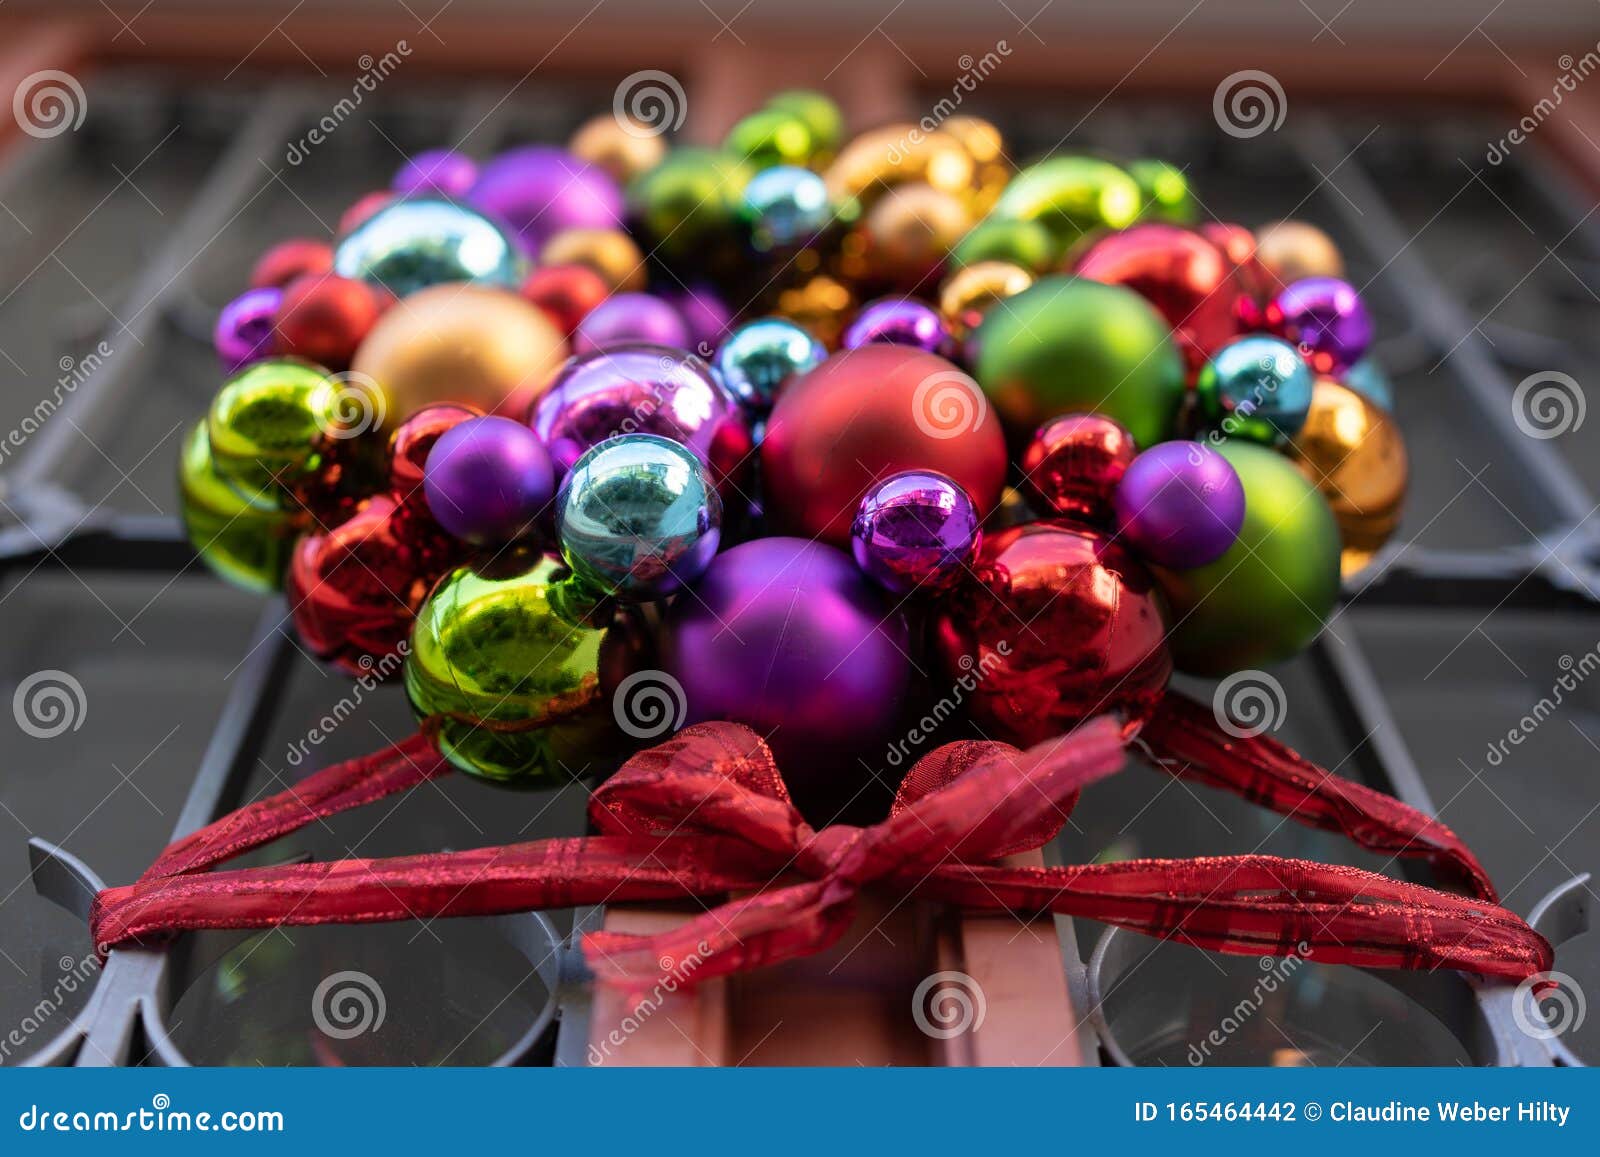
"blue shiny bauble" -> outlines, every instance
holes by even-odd
[[[564,480],[557,498],[557,533],[565,562],[582,581],[601,593],[629,601],[648,601],[670,594],[702,575],[719,548],[722,505],[707,467],[691,450],[676,442],[653,435],[627,434],[603,441],[582,454]]]
[[[471,282],[514,289],[521,283],[522,258],[510,236],[500,226],[472,208],[441,199],[423,198],[396,201],[382,208],[348,234],[335,249],[334,272],[343,277],[368,281],[400,298],[438,283]]]
[[[825,181],[821,175],[799,166],[779,165],[764,170],[749,180],[743,193],[742,212],[750,229],[752,245],[759,251],[804,246],[826,228],[832,220],[833,212]]]
[[[752,414],[763,414],[770,409],[782,384],[792,376],[804,373],[821,363],[827,356],[826,348],[803,328],[787,320],[768,318],[747,323],[730,334],[717,351],[713,365],[722,382]]]
[[[1195,386],[1201,415],[1207,424],[1230,436],[1270,445],[1292,438],[1302,429],[1310,409],[1315,375],[1295,347],[1282,339],[1266,335],[1249,335],[1220,348],[1202,369]]]
[[[1383,410],[1393,412],[1393,387],[1389,376],[1373,357],[1368,356],[1361,359],[1346,371],[1342,379],[1344,385],[1363,396]]]

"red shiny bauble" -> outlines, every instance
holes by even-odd
[[[437,580],[465,560],[467,549],[428,520],[413,517],[384,494],[368,500],[351,518],[327,533],[304,535],[294,548],[284,586],[299,636],[314,653],[350,671],[384,677],[395,674],[418,609]]]
[[[1208,222],[1198,226],[1200,234],[1220,249],[1233,268],[1240,291],[1234,310],[1240,334],[1263,329],[1264,321],[1262,309],[1268,297],[1269,277],[1257,258],[1257,241],[1254,233],[1242,225],[1220,222]]]
[[[396,199],[396,194],[389,190],[376,190],[363,195],[351,204],[341,215],[338,222],[336,233],[341,238],[352,232],[377,212]]]
[[[1194,231],[1165,223],[1146,223],[1100,238],[1077,259],[1072,272],[1089,279],[1132,289],[1152,304],[1172,328],[1192,372],[1198,370],[1214,351],[1239,334],[1236,304],[1244,289],[1236,277],[1234,264],[1214,242]]]
[[[251,272],[249,283],[252,288],[269,287],[283,288],[301,276],[330,274],[333,263],[333,250],[327,243],[308,238],[299,238],[278,243],[267,250],[257,261]]]
[[[1021,464],[1027,489],[1057,514],[1108,526],[1112,521],[1112,496],[1138,451],[1131,434],[1119,424],[1099,414],[1066,414],[1046,422],[1035,434],[1025,452]]]
[[[987,737],[1027,746],[1061,734],[1087,718],[1109,713],[1119,716],[1129,734],[1145,720],[1163,695],[1172,671],[1165,606],[1152,577],[1129,551],[1098,530],[1063,519],[1029,523],[987,537],[972,573],[942,604],[934,637],[946,677],[963,682],[971,716]]]
[[[347,369],[357,349],[391,299],[367,283],[331,275],[305,275],[286,285],[275,323],[275,351],[282,355],[299,357],[336,371]]]
[[[585,265],[556,265],[536,269],[529,274],[521,286],[521,296],[549,316],[562,331],[570,336],[584,318],[610,295],[610,287],[601,275]]]
[[[482,411],[470,405],[446,402],[428,405],[417,411],[396,428],[389,442],[389,489],[394,499],[416,513],[428,513],[422,489],[427,456],[438,438],[459,423],[470,418],[482,416]]]
[[[833,356],[786,385],[769,419],[761,451],[764,507],[777,533],[819,538],[838,547],[848,545],[850,527],[864,492],[875,480],[911,469],[940,471],[962,485],[985,517],[1000,499],[1006,472],[1006,448],[1000,423],[975,381],[945,359],[908,346],[871,344]]]

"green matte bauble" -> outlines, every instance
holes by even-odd
[[[1198,217],[1198,208],[1186,174],[1174,165],[1158,159],[1140,159],[1129,163],[1126,168],[1138,185],[1145,201],[1143,218],[1180,224],[1190,224]]]
[[[543,557],[526,570],[503,577],[461,567],[442,580],[419,610],[404,668],[405,687],[414,712],[436,733],[440,749],[455,767],[471,775],[520,787],[565,784],[586,765],[611,728],[611,715],[599,708],[601,647],[607,631],[564,618],[557,611],[569,575],[557,562]]]
[[[341,404],[339,385],[319,368],[298,361],[275,359],[254,364],[228,380],[212,402],[207,424],[210,452],[216,474],[249,504],[265,511],[287,507],[289,488],[318,465],[320,440],[338,426]]]
[[[807,122],[794,112],[769,106],[743,117],[732,128],[723,143],[724,151],[758,171],[780,165],[805,166],[816,152],[814,136]]]
[[[1038,221],[1051,231],[1056,243],[1058,255],[1085,233],[1100,229],[1123,229],[1136,222],[1145,204],[1139,185],[1125,170],[1107,161],[1087,156],[1059,156],[1040,161],[1018,172],[1005,189],[992,212],[994,217]]]
[[[953,269],[961,269],[984,261],[1001,260],[1040,274],[1053,265],[1056,254],[1055,240],[1048,229],[1037,221],[1006,219],[990,217],[979,223],[966,233],[953,249],[950,256],[950,264]]]
[[[208,568],[231,584],[258,594],[279,590],[295,537],[292,516],[285,511],[262,509],[251,505],[215,472],[205,421],[197,422],[183,441],[179,464],[179,486],[183,523],[192,546]]]
[[[1006,308],[989,310],[975,333],[974,375],[1017,443],[1025,441],[1043,421],[1063,413],[1096,411],[1128,429],[1141,449],[1173,436],[1185,389],[1184,364],[1166,323],[1150,304],[1130,289],[1056,274],[1007,299]]]
[[[693,256],[706,245],[736,237],[743,193],[752,169],[722,151],[700,148],[674,148],[665,160],[635,180],[627,190],[629,213],[642,234],[641,247],[672,259]]]
[[[1213,677],[1283,661],[1297,653],[1319,634],[1334,606],[1340,590],[1340,531],[1327,501],[1286,457],[1267,447],[1229,439],[1214,446],[1235,468],[1246,494],[1245,518],[1237,541],[1220,559],[1206,566],[1181,572],[1154,568],[1173,610],[1174,630],[1170,640],[1176,667],[1191,674]]]
[[[766,102],[766,108],[784,111],[798,117],[810,129],[814,153],[819,159],[836,152],[843,140],[843,116],[837,104],[824,94],[812,90],[797,89],[780,92]]]

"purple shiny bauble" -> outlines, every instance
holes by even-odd
[[[676,310],[686,325],[688,337],[687,346],[706,358],[719,346],[732,327],[732,312],[720,294],[714,289],[705,285],[693,285],[686,289],[674,287],[662,292],[661,297]]]
[[[589,312],[578,325],[572,336],[574,354],[582,354],[620,345],[642,343],[685,349],[690,345],[688,328],[679,312],[661,298],[646,293],[622,293],[612,295]]]
[[[1266,315],[1268,327],[1277,335],[1300,347],[1301,353],[1316,371],[1323,374],[1340,374],[1363,356],[1372,340],[1374,327],[1371,317],[1355,288],[1345,281],[1334,277],[1313,277],[1294,282],[1281,291],[1268,305]]]
[[[980,516],[965,489],[949,477],[934,471],[905,471],[880,480],[867,491],[851,528],[851,549],[856,562],[868,576],[889,591],[900,595],[919,588],[931,591],[946,589],[959,579],[977,551],[980,540]]]
[[[660,638],[662,668],[683,687],[686,721],[731,720],[751,726],[768,741],[790,786],[799,796],[825,794],[815,789],[842,785],[847,799],[867,774],[856,760],[859,755],[877,769],[910,681],[907,627],[885,595],[871,584],[842,550],[804,539],[777,537],[750,541],[718,555],[688,597],[676,599],[667,613]]]
[[[912,299],[887,298],[865,305],[845,333],[841,344],[844,349],[854,349],[870,343],[882,343],[907,345],[935,354],[948,354],[952,343],[952,338],[939,313],[929,305]]]
[[[511,419],[494,416],[471,418],[459,423],[441,435],[430,450],[424,467],[424,490],[429,510],[440,525],[456,538],[479,546],[511,541],[526,532],[555,495],[555,473],[545,447],[528,427]]]
[[[529,146],[503,152],[481,167],[478,177],[466,195],[467,203],[505,223],[529,255],[536,256],[545,239],[563,230],[579,228],[621,228],[624,199],[614,180],[603,170],[586,163],[565,150],[547,146]]]
[[[402,196],[414,194],[439,195],[459,199],[466,195],[478,178],[478,167],[475,161],[462,153],[446,149],[432,149],[415,154],[400,167],[391,184],[392,189]]]
[[[1117,487],[1113,501],[1117,533],[1123,544],[1150,562],[1180,570],[1203,566],[1221,557],[1236,541],[1245,516],[1245,492],[1240,478],[1226,458],[1203,443],[1178,441],[1159,444],[1135,457]]]
[[[283,297],[282,289],[275,287],[262,287],[249,290],[224,306],[219,315],[213,331],[214,348],[223,366],[230,374],[272,354],[275,322]]]
[[[750,433],[738,401],[716,380],[704,360],[678,349],[646,344],[632,344],[596,351],[571,359],[535,405],[530,424],[548,450],[559,475],[564,475],[585,451],[610,437],[632,433],[657,434],[687,447],[710,466],[719,490],[730,505],[738,496],[734,488],[748,468],[751,455]]]

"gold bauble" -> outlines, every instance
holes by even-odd
[[[941,130],[925,131],[918,125],[909,123],[886,126],[860,135],[845,146],[824,174],[831,201],[848,217],[853,206],[869,207],[894,186],[915,182],[961,197],[969,196],[975,185],[976,167],[972,156],[955,136]]]
[[[1036,280],[1030,271],[1010,262],[992,260],[975,263],[950,275],[940,290],[939,309],[950,331],[958,338],[964,338],[982,319],[985,312],[999,302],[1028,288]]]
[[[1402,435],[1394,421],[1380,408],[1360,394],[1329,378],[1318,378],[1305,426],[1291,441],[1286,451],[1299,470],[1327,499],[1338,523],[1343,547],[1340,569],[1347,576],[1363,567],[1398,527],[1410,473]]]
[[[861,232],[865,242],[867,267],[873,277],[912,285],[936,271],[946,260],[952,247],[963,237],[973,222],[969,211],[961,196],[920,183],[901,184],[879,199],[862,223]]]
[[[1256,257],[1268,276],[1269,291],[1274,293],[1292,283],[1305,278],[1323,276],[1340,277],[1344,275],[1344,263],[1338,248],[1329,236],[1319,228],[1306,222],[1287,220],[1266,225],[1256,231]]]
[[[847,320],[856,307],[856,296],[847,285],[826,274],[820,274],[800,284],[784,290],[779,294],[776,313],[807,330],[830,349],[836,348]]]
[[[622,230],[601,228],[572,228],[553,234],[539,250],[540,266],[582,265],[599,274],[613,293],[642,291],[646,285],[645,259],[635,242]]]
[[[541,391],[567,357],[566,340],[543,312],[511,291],[463,283],[449,283],[426,288],[401,300],[381,317],[357,350],[349,376],[352,386],[380,391],[384,425],[391,429],[422,407],[435,402],[457,402],[509,413]]]
[[[975,173],[969,202],[975,220],[981,219],[999,198],[1013,171],[1007,155],[1003,135],[991,122],[973,116],[959,115],[948,118],[939,127],[958,141],[975,163]]]
[[[600,114],[585,122],[574,134],[568,144],[568,150],[580,159],[604,170],[623,185],[660,162],[667,155],[667,144],[662,134],[636,122],[625,123],[613,114]]]

